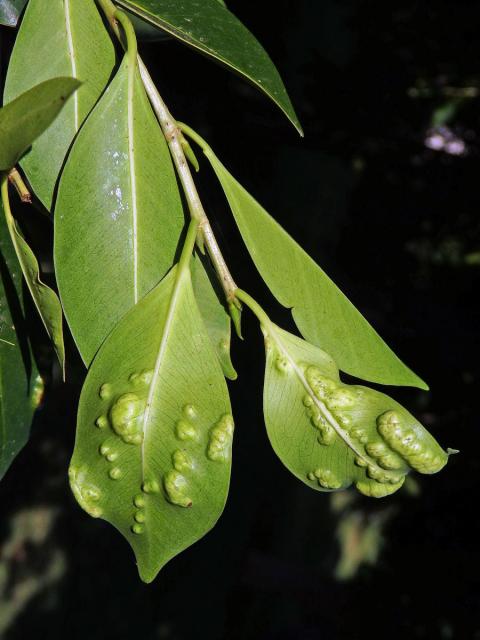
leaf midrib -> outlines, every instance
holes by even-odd
[[[73,36],[71,18],[70,0],[64,0],[65,16],[67,38],[68,52],[73,77],[77,78],[77,68],[75,56],[75,49],[73,40]],[[76,133],[79,129],[79,104],[78,91],[75,91],[73,96],[74,102],[74,127]]]
[[[328,408],[315,394],[297,363],[291,355],[281,339],[272,326],[267,329],[270,336],[273,340],[278,348],[286,358],[292,367],[303,386],[323,416],[344,442],[353,452],[353,453],[364,461],[369,465],[381,470],[373,459],[363,453],[355,446],[346,432],[337,422]]]

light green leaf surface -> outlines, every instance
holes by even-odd
[[[323,351],[271,324],[263,326],[266,349],[266,368],[264,394],[264,412],[268,434],[273,448],[286,467],[297,477],[312,488],[319,490],[335,490],[345,488],[353,483],[360,492],[368,496],[381,497],[391,494],[402,486],[406,475],[412,469],[425,474],[437,473],[446,463],[448,456],[423,426],[398,403],[386,395],[363,386],[342,384],[335,362]]]
[[[79,503],[90,515],[108,520],[123,534],[133,548],[142,580],[150,583],[165,563],[204,535],[215,524],[223,509],[227,497],[230,473],[233,424],[228,394],[224,378],[195,301],[189,271],[179,272],[175,267],[162,282],[124,317],[100,349],[87,376],[81,395],[75,448],[69,472],[71,487]]]
[[[53,124],[35,143],[31,151],[21,162],[34,191],[46,207],[50,209],[56,181],[70,145],[84,120],[98,99],[110,77],[115,61],[113,44],[104,26],[93,0],[30,0],[25,12],[14,47],[8,70],[5,89],[5,103],[11,100],[40,82],[58,76],[72,76],[82,81],[82,85]]]
[[[333,356],[341,370],[362,379],[383,384],[414,386],[427,390],[428,386],[401,361],[360,313],[325,273],[289,235],[235,179],[227,170],[204,141],[187,127],[183,130],[199,143],[210,162],[224,190],[242,237],[259,272],[276,299],[283,305],[292,309],[292,314],[301,333],[309,341],[324,349]]]
[[[17,24],[20,15],[27,1],[28,0],[0,0],[0,25],[3,25],[11,27],[15,27]]]
[[[201,257],[197,256],[192,261],[192,279],[195,296],[198,305],[207,330],[223,370],[225,377],[231,380],[236,380],[237,374],[232,363],[230,354],[231,334],[231,319],[220,299],[219,294],[214,285],[216,276],[212,268],[205,267]]]
[[[11,212],[8,200],[8,179],[4,178],[1,186],[3,206],[7,225],[14,248],[24,277],[29,290],[49,337],[52,342],[64,375],[65,369],[65,354],[63,338],[63,317],[61,305],[56,293],[41,280],[39,265],[36,257],[21,233]]]
[[[68,102],[66,104],[67,98],[81,85],[75,78],[59,77],[41,83],[17,97],[0,109],[0,171],[10,170],[38,137],[48,128]]]
[[[237,18],[218,0],[184,0],[180,3],[176,0],[116,0],[116,4],[128,9],[188,45],[222,63],[251,82],[268,96],[276,103],[302,135],[302,129],[277,69],[259,42]]]
[[[34,411],[41,398],[43,387],[42,381],[38,374],[24,329],[24,318],[22,300],[22,273],[9,235],[2,204],[0,199],[0,479],[2,478],[15,457],[27,442]]]
[[[114,79],[88,119],[75,142],[61,178],[55,212],[55,264],[60,293],[67,320],[84,362],[88,365],[102,342],[121,317],[161,280],[173,263],[184,222],[183,210],[171,159],[165,140],[146,96],[136,64],[131,68],[127,55]]]

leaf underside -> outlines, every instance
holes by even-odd
[[[340,381],[336,364],[324,351],[275,326],[263,327],[266,350],[266,367],[264,393],[264,411],[267,430],[273,448],[286,467],[297,477],[312,488],[322,491],[343,489],[354,483],[359,492],[372,497],[385,497],[401,487],[408,472],[413,469],[421,473],[436,473],[446,464],[448,456],[423,426],[400,405],[387,395],[363,386],[345,384]]]
[[[161,280],[173,263],[184,224],[184,214],[171,159],[165,140],[148,101],[137,68],[131,69],[126,56],[114,79],[84,125],[73,146],[61,178],[55,212],[55,266],[62,301],[68,323],[84,362],[88,365],[101,344],[120,318]]]
[[[102,346],[94,360],[85,382],[80,401],[76,442],[69,472],[71,486],[78,502],[90,515],[108,520],[123,534],[133,548],[142,580],[150,583],[164,564],[211,529],[222,512],[228,492],[233,424],[227,388],[218,360],[212,347],[195,301],[189,271],[179,275],[175,267],[158,286],[135,306],[120,322]]]
[[[10,239],[1,201],[0,202],[0,480],[2,478],[15,457],[27,442],[33,414],[41,396],[43,385],[36,368],[25,331],[22,298],[22,274]]]
[[[116,4],[126,8],[190,46],[225,65],[252,83],[274,101],[303,136],[302,129],[277,69],[259,42],[237,18],[218,0],[183,0],[181,4],[176,0],[164,0],[160,3],[156,0],[116,0]]]
[[[411,386],[428,389],[427,385],[401,361],[342,292],[314,261],[235,179],[206,144],[204,150],[222,186],[243,239],[259,272],[276,299],[284,306],[292,309],[294,320],[305,339],[330,353],[342,371],[365,380],[388,385]]]
[[[85,118],[98,99],[110,77],[115,61],[114,47],[97,10],[94,0],[48,0],[48,11],[44,0],[29,0],[15,43],[8,69],[4,95],[6,103],[40,82],[58,76],[72,76],[82,81],[82,86],[55,121],[36,142],[21,163],[33,189],[46,208],[50,210],[56,181],[70,145]]]

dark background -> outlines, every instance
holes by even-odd
[[[443,445],[462,450],[437,477],[417,477],[396,495],[377,501],[346,492],[329,496],[313,492],[293,478],[271,452],[262,421],[263,346],[256,322],[244,313],[245,342],[232,347],[239,380],[230,386],[237,425],[230,499],[213,532],[171,562],[150,586],[140,583],[129,546],[109,524],[89,518],[74,502],[65,477],[74,437],[76,403],[83,374],[79,361],[71,363],[69,381],[62,386],[56,373],[48,376],[47,398],[35,421],[32,438],[0,485],[0,635],[1,639],[180,640],[192,638],[286,640],[381,638],[480,639],[479,533],[477,513],[479,368],[477,299],[480,264],[480,99],[480,12],[478,2],[456,1],[279,0],[275,2],[230,0],[229,6],[263,43],[281,72],[305,129],[304,141],[265,97],[230,73],[173,41],[142,44],[143,55],[176,118],[186,121],[206,137],[232,172],[322,265],[401,357],[429,382],[432,391],[398,390],[391,392],[417,415]],[[201,194],[236,279],[263,303],[276,321],[293,330],[289,313],[277,306],[249,262],[219,189],[204,166],[200,179]],[[449,127],[433,131],[466,146],[462,155],[426,148],[432,125]],[[37,241],[48,255],[50,228],[48,220],[38,217],[35,226]],[[14,37],[2,29],[4,54]]]

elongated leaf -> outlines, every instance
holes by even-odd
[[[415,386],[428,390],[427,385],[400,360],[359,312],[326,274],[288,234],[235,179],[227,170],[204,141],[194,133],[196,141],[201,145],[223,188],[243,239],[258,270],[273,294],[282,305],[292,308],[293,317],[302,335],[309,341],[324,349],[333,356],[341,370],[360,378],[381,384]]]
[[[216,277],[211,268],[208,273],[200,257],[196,256],[192,261],[192,279],[195,297],[211,341],[213,345],[225,376],[231,380],[236,380],[237,374],[232,363],[230,355],[231,329],[231,319],[219,297],[219,292],[215,290],[212,280]]]
[[[264,395],[264,414],[269,438],[276,453],[290,471],[309,486],[318,490],[333,490],[345,488],[353,483],[360,492],[368,496],[381,497],[391,494],[402,486],[406,474],[412,469],[426,474],[436,473],[446,464],[448,456],[429,433],[403,407],[386,395],[363,386],[347,385],[340,381],[335,363],[325,352],[273,325],[264,329],[266,349],[266,369]]]
[[[58,76],[73,76],[84,83],[57,119],[34,144],[32,150],[21,162],[33,189],[46,208],[50,209],[56,181],[70,145],[85,118],[99,97],[110,77],[115,61],[113,45],[95,6],[94,0],[39,0],[30,0],[20,27],[10,62],[5,87],[5,102],[10,101],[39,82]]]
[[[184,221],[183,211],[171,160],[165,140],[145,94],[137,67],[131,68],[126,56],[118,73],[80,132],[67,161],[60,184],[55,213],[55,264],[62,302],[71,331],[84,361],[88,365],[104,339],[122,316],[158,283],[173,263]]]
[[[22,274],[11,241],[6,223],[2,204],[0,199],[0,480],[17,454],[25,444],[28,439],[33,413],[41,397],[43,385],[37,371],[25,332],[22,302]]]
[[[149,583],[167,561],[204,535],[214,524],[222,512],[228,492],[233,423],[227,390],[221,369],[206,332],[195,300],[188,270],[179,275],[176,267],[162,282],[124,317],[102,346],[91,367],[81,395],[75,448],[69,472],[72,489],[80,505],[92,516],[105,518],[122,533],[134,549],[141,578]]]
[[[283,83],[277,70],[268,55],[258,41],[230,11],[218,0],[184,0],[179,4],[178,0],[116,0],[117,4],[126,8],[190,46],[222,63],[248,80],[273,100],[285,114],[302,135],[302,130]]]
[[[17,24],[20,15],[27,1],[28,0],[0,0],[0,25],[3,25],[11,27],[15,27]]]
[[[63,372],[65,371],[65,355],[63,337],[63,316],[60,302],[55,292],[41,281],[38,262],[33,252],[24,238],[11,213],[8,201],[8,182],[5,177],[2,183],[2,200],[8,229],[24,277],[31,295],[56,352]]]
[[[40,83],[0,109],[0,171],[10,170],[30,146],[52,123],[65,105],[67,98],[79,87],[80,83],[75,78],[59,77]]]

